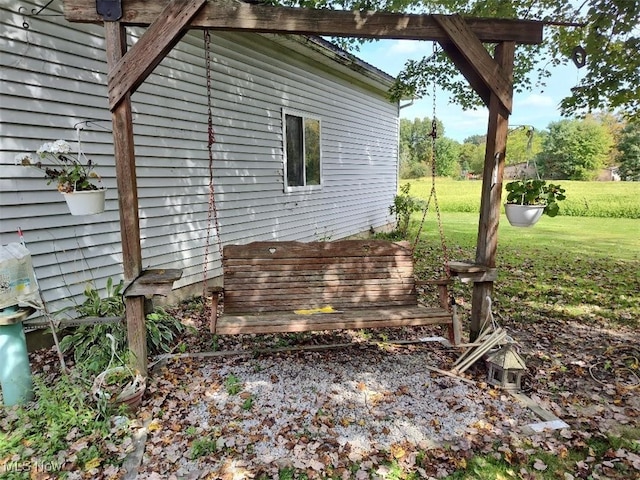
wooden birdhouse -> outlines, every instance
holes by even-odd
[[[506,390],[515,392],[521,390],[521,382],[522,376],[526,369],[525,363],[521,356],[515,351],[512,344],[508,344],[489,356],[486,360],[488,371],[488,383],[492,385],[500,387]]]

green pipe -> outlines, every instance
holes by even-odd
[[[22,322],[8,325],[0,325],[0,384],[2,388],[3,404],[9,406],[27,402],[33,399],[33,389],[30,365],[28,356],[26,340],[23,329]]]

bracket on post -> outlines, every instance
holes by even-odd
[[[104,21],[118,21],[122,16],[122,9],[121,0],[96,0],[96,10],[98,14],[102,16]]]

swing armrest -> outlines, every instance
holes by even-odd
[[[439,303],[441,307],[447,310],[450,308],[449,301],[448,285],[453,283],[453,279],[438,279],[434,280],[415,280],[416,286],[433,285],[437,286],[438,290]]]
[[[221,286],[211,286],[206,289],[212,294],[212,301],[210,317],[210,332],[215,334],[216,329],[218,313],[218,309],[220,298],[220,294],[224,294],[224,288]]]

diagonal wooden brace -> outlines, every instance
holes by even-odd
[[[492,58],[479,39],[460,16],[456,15],[451,16],[433,15],[434,19],[448,35],[450,40],[446,42],[440,42],[443,48],[488,107],[490,94],[495,94],[504,109],[511,114],[512,108],[512,80],[497,61]]]
[[[172,0],[132,48],[125,54],[108,74],[109,106],[112,112],[128,92],[132,93],[138,88],[172,48],[180,40],[191,20],[207,1],[205,0]]]

